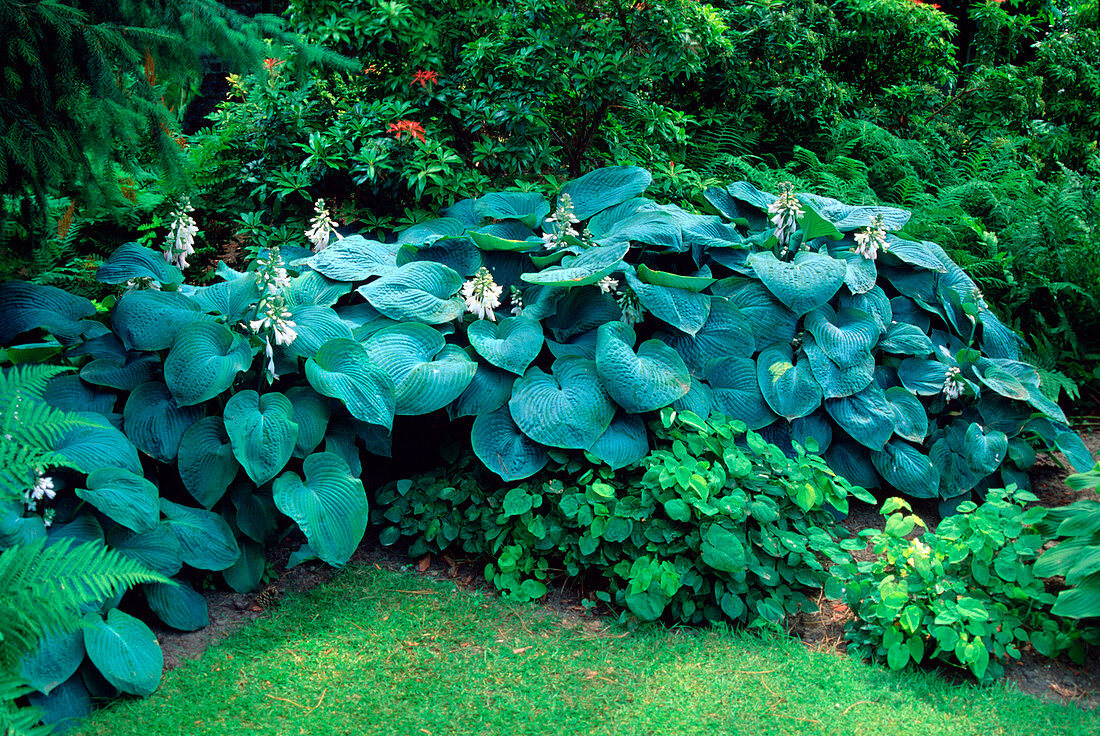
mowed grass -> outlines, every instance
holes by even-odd
[[[619,736],[650,734],[823,734],[852,735],[1023,734],[1100,735],[1100,715],[1069,706],[1044,703],[999,685],[987,688],[949,683],[928,673],[891,673],[836,654],[811,651],[795,640],[763,640],[750,634],[715,630],[685,631],[647,626],[631,631],[603,620],[561,615],[540,606],[509,604],[488,593],[462,591],[417,575],[362,566],[345,570],[332,582],[284,604],[267,619],[247,626],[200,657],[167,674],[160,690],[147,700],[120,702],[91,716],[76,732],[109,736],[165,734],[267,735],[400,734],[442,736],[501,734],[605,734]]]

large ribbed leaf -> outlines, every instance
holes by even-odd
[[[184,433],[179,446],[177,461],[179,474],[184,485],[195,500],[208,510],[221,498],[236,475],[240,466],[234,456],[222,417],[210,416],[199,420]]]
[[[693,336],[701,329],[709,316],[711,308],[711,296],[685,289],[645,283],[627,270],[625,277],[630,287],[644,307],[659,319],[685,333]]]
[[[755,339],[756,348],[760,349],[774,342],[789,342],[795,337],[799,317],[773,296],[761,282],[755,280],[734,277],[717,283],[711,289],[715,295],[726,297],[747,318]]]
[[[1001,322],[989,309],[983,307],[979,311],[979,318],[982,325],[982,349],[985,354],[992,358],[1018,360],[1022,341],[1019,335]]]
[[[644,421],[639,416],[618,412],[607,429],[588,451],[616,471],[640,461],[647,456],[649,449],[648,435]]]
[[[758,429],[770,424],[777,418],[765,400],[758,382],[756,365],[754,361],[748,358],[722,357],[712,361],[707,365],[706,379],[713,391],[714,412],[745,422],[750,429]]]
[[[542,328],[539,322],[520,316],[502,320],[499,324],[486,320],[478,320],[470,325],[467,333],[471,344],[477,352],[491,364],[517,375],[522,375],[538,355],[542,348],[543,342]]]
[[[474,216],[479,220],[492,219],[496,220],[513,219],[519,220],[527,227],[532,229],[538,226],[551,210],[550,205],[542,194],[535,192],[497,192],[483,195],[473,203]]]
[[[928,433],[928,416],[925,408],[918,398],[904,388],[895,386],[885,390],[885,395],[891,406],[895,419],[894,431],[898,436],[919,444],[923,442]]]
[[[648,340],[640,345],[636,355],[633,347],[636,337],[634,330],[621,322],[611,322],[599,327],[595,362],[599,376],[608,395],[629,413],[643,413],[667,406],[690,391],[690,374],[684,361],[674,349],[658,340]]]
[[[307,270],[298,276],[291,278],[289,284],[281,291],[287,304],[292,310],[306,306],[330,307],[334,304],[343,296],[351,292],[352,286],[349,282],[329,278],[314,271]]]
[[[206,627],[210,622],[206,598],[182,581],[174,581],[174,584],[157,583],[142,586],[150,608],[163,622],[172,628],[182,631],[194,631]]]
[[[715,298],[712,302],[710,313],[702,328],[693,335],[678,333],[660,333],[657,337],[675,349],[681,356],[694,375],[703,377],[708,360],[720,357],[750,357],[755,350],[756,343],[749,319],[731,302],[722,298]]]
[[[96,271],[95,278],[102,283],[113,284],[121,284],[131,279],[142,278],[149,278],[160,284],[171,285],[178,285],[183,282],[183,274],[175,265],[168,263],[163,255],[135,242],[120,245],[114,252]]]
[[[510,252],[521,253],[543,249],[544,243],[540,240],[509,239],[497,234],[471,230],[468,234],[482,252],[488,252]]]
[[[957,421],[945,429],[942,437],[932,444],[929,455],[931,462],[940,471],[941,481],[940,496],[950,498],[970,491],[984,478],[999,466],[1007,453],[1008,439],[1003,433],[993,430],[986,431],[976,423],[967,424],[963,421]]]
[[[880,341],[878,346],[881,351],[896,354],[919,356],[926,356],[935,352],[934,345],[924,330],[917,326],[903,322],[895,322],[889,326],[886,334]]]
[[[622,260],[629,249],[629,242],[619,241],[606,245],[598,245],[587,248],[579,256],[566,256],[559,266],[552,266],[536,273],[524,273],[522,277],[523,281],[536,284],[568,287],[592,285],[599,281],[621,267]]]
[[[846,269],[845,284],[852,293],[856,295],[865,293],[876,287],[878,276],[876,262],[859,254],[850,252],[842,252],[835,255],[844,260]]]
[[[1090,451],[1084,444],[1078,434],[1071,429],[1064,423],[1052,421],[1045,417],[1039,417],[1028,422],[1024,429],[1035,433],[1049,445],[1055,447],[1062,452],[1073,467],[1079,473],[1085,472],[1091,468],[1095,461]]]
[[[930,396],[942,393],[948,373],[948,367],[939,361],[920,358],[907,358],[898,366],[898,377],[904,387],[911,392],[921,396]]]
[[[298,427],[294,456],[303,458],[312,453],[324,438],[328,426],[330,415],[329,401],[307,386],[293,386],[286,391],[286,395],[293,405],[294,420]]]
[[[32,652],[23,654],[19,661],[18,670],[21,680],[34,689],[47,694],[70,678],[77,670],[85,655],[84,641],[82,632],[78,630],[67,632],[50,631],[39,640],[38,648]]]
[[[992,363],[1018,381],[1027,392],[1027,401],[1030,405],[1044,414],[1055,422],[1066,424],[1067,420],[1064,413],[1058,405],[1043,394],[1040,385],[1040,378],[1035,367],[1018,361],[1002,359],[990,359]]]
[[[881,485],[879,476],[870,459],[867,449],[849,440],[843,439],[834,442],[826,453],[827,464],[834,472],[853,483],[866,489],[876,488]]]
[[[440,217],[413,225],[405,229],[398,234],[397,242],[401,244],[411,243],[417,245],[432,243],[441,238],[459,236],[465,232],[466,227],[462,221],[451,217]]]
[[[260,298],[255,274],[248,274],[239,278],[210,285],[191,289],[186,294],[197,303],[204,312],[209,312],[225,316],[231,324],[244,319],[253,306]]]
[[[343,281],[362,281],[374,276],[380,276],[396,269],[396,255],[400,244],[388,244],[366,239],[358,235],[351,235],[331,245],[315,255],[306,262],[310,268],[332,279]]]
[[[0,285],[0,344],[10,344],[17,335],[38,328],[45,328],[64,342],[74,339],[83,331],[79,322],[82,318],[95,314],[95,307],[88,299],[74,295],[55,287],[19,281],[9,281]]]
[[[928,457],[908,443],[893,440],[886,443],[883,450],[879,452],[872,452],[870,456],[876,470],[891,486],[909,496],[920,498],[936,498],[939,494],[940,477],[939,472]]]
[[[321,394],[341,400],[352,416],[362,421],[387,428],[391,428],[396,404],[394,379],[372,361],[364,347],[353,340],[337,339],[328,342],[306,364],[306,376],[311,386]]]
[[[267,565],[262,546],[249,540],[242,540],[240,544],[241,548],[241,557],[235,564],[221,573],[227,585],[238,593],[250,593],[259,589]]]
[[[169,577],[179,572],[184,564],[179,539],[166,522],[160,522],[156,528],[149,532],[137,533],[119,526],[107,533],[107,541],[109,546],[123,555],[137,561],[150,569]]]
[[[780,261],[769,251],[751,254],[747,260],[759,278],[775,297],[797,314],[804,314],[828,302],[837,292],[844,283],[846,274],[845,262],[822,254],[811,252],[799,252],[791,262]]]
[[[713,391],[710,386],[702,382],[692,375],[690,391],[671,405],[676,412],[691,411],[705,421],[710,415],[714,406]]]
[[[507,482],[519,480],[535,474],[545,466],[549,458],[545,448],[522,433],[513,420],[507,407],[503,406],[497,410],[477,416],[471,429],[471,443],[474,453],[487,467]]]
[[[78,488],[75,495],[93,506],[112,520],[137,532],[152,531],[158,524],[160,513],[158,501],[159,495],[157,487],[142,476],[120,468],[102,468],[91,473],[86,482],[88,489]]]
[[[395,388],[395,412],[400,415],[416,415],[428,413],[444,407],[459,397],[472,381],[477,365],[463,350],[453,345],[446,345],[443,336],[436,330],[426,325],[414,322],[396,325],[379,331],[368,339],[365,349],[370,360],[391,379]]]
[[[512,393],[512,388],[516,377],[511,374],[483,364],[478,364],[470,384],[448,409],[449,416],[452,420],[464,416],[478,416],[496,411],[506,405]]]
[[[603,324],[620,319],[622,313],[613,296],[598,289],[570,289],[557,300],[554,313],[543,317],[543,324],[553,338],[559,342],[565,342],[574,337],[594,330]],[[529,316],[530,310],[524,310],[524,316]]]
[[[231,331],[223,324],[211,322],[196,322],[184,326],[177,334],[164,364],[164,381],[178,406],[188,406],[208,401],[232,386],[238,374],[251,366],[253,354],[251,346],[243,337]]]
[[[891,302],[881,287],[876,287],[862,294],[840,294],[837,303],[838,308],[852,308],[869,314],[874,320],[878,326],[881,334],[885,334],[893,319]]]
[[[226,569],[237,561],[240,552],[231,528],[220,515],[210,511],[183,506],[162,498],[160,502],[161,510],[167,520],[167,524],[179,541],[182,559],[186,564],[199,569],[216,571]]]
[[[159,687],[163,665],[163,654],[155,636],[149,628],[139,620],[116,608],[109,611],[106,622],[97,615],[90,615],[85,618],[83,627],[84,641],[89,658],[108,682],[123,692],[145,697],[150,695]]]
[[[587,449],[602,435],[612,420],[616,408],[602,386],[595,362],[580,357],[569,357],[556,360],[552,366],[552,374],[547,374],[537,367],[530,368],[522,378],[516,380],[509,406],[514,421],[527,436],[543,445],[568,449]]]
[[[871,385],[858,393],[844,398],[826,399],[825,404],[826,410],[843,430],[859,443],[873,450],[881,451],[893,433],[895,425],[894,412],[883,391],[877,385]]]
[[[302,306],[291,311],[291,319],[294,323],[297,335],[288,348],[291,353],[304,358],[312,358],[327,341],[339,338],[354,339],[351,326],[341,318],[332,308],[325,306]]]
[[[113,413],[118,396],[112,392],[99,390],[74,374],[64,374],[51,378],[43,395],[46,403],[55,408],[64,411],[85,411],[106,414]]]
[[[839,398],[853,395],[861,391],[871,384],[874,379],[875,367],[874,358],[868,353],[861,362],[843,369],[836,365],[818,345],[811,334],[804,335],[803,349],[810,362],[814,375],[822,389],[824,398]]]
[[[975,373],[980,382],[1004,397],[1020,401],[1027,401],[1030,397],[1031,389],[1015,376],[998,366],[994,361],[984,358],[979,360]]]
[[[904,240],[892,235],[888,235],[885,253],[890,254],[883,257],[888,261],[897,261],[931,271],[941,272],[945,270],[943,264],[937,256],[934,249],[929,247],[932,243]]]
[[[647,171],[639,167],[616,166],[598,169],[564,184],[559,195],[568,194],[572,199],[575,217],[584,221],[603,210],[626,201],[644,192],[652,181],[652,175]]]
[[[809,415],[820,405],[822,398],[821,389],[813,374],[809,361],[804,356],[795,364],[791,346],[786,343],[778,343],[764,349],[757,358],[757,378],[764,398],[773,411],[789,420]]]
[[[608,211],[593,219],[589,226],[598,243],[605,244],[637,242],[655,246],[660,250],[679,252],[684,250],[679,219],[672,212],[656,209],[643,209],[625,217],[619,218],[603,218]]]
[[[822,409],[811,415],[791,420],[791,440],[806,448],[808,439],[812,439],[817,443],[817,453],[825,453],[832,443],[833,435],[833,425],[830,419]]]
[[[133,391],[138,385],[156,379],[160,366],[160,358],[154,354],[145,354],[133,352],[125,359],[110,357],[97,358],[84,365],[80,371],[80,378],[88,383],[126,391]]]
[[[261,543],[279,528],[279,521],[272,496],[259,492],[251,483],[241,482],[234,485],[229,493],[235,513],[236,526],[242,533],[256,542]]]
[[[224,410],[224,422],[234,455],[249,477],[259,486],[277,476],[291,457],[296,441],[298,428],[294,420],[293,406],[288,398],[281,393],[273,392],[261,395],[250,389],[233,395],[228,401]]]
[[[306,458],[303,464],[304,480],[294,472],[283,473],[273,484],[275,506],[298,524],[312,549],[319,558],[334,566],[343,566],[351,556],[364,536],[368,517],[368,503],[362,481],[352,476],[346,463],[336,455],[325,453],[316,453]]]
[[[685,276],[651,269],[642,263],[637,266],[637,276],[643,283],[695,292],[701,292],[713,284],[717,280],[709,276]]]
[[[170,463],[175,459],[180,441],[185,431],[204,416],[202,406],[180,406],[171,395],[166,385],[152,380],[139,386],[130,394],[123,411],[125,433],[138,449],[162,462]]]
[[[144,290],[124,294],[115,305],[111,313],[111,320],[115,333],[127,348],[132,350],[153,351],[166,349],[171,346],[178,331],[185,325],[198,321],[211,321],[215,318],[205,313],[197,302],[177,292],[167,292]]]
[[[456,319],[466,310],[463,299],[456,295],[463,283],[462,277],[452,269],[437,263],[417,261],[406,264],[357,290],[373,307],[386,316],[401,321],[413,321],[431,324],[441,324]]]
[[[484,265],[481,252],[476,242],[469,237],[449,237],[440,239],[429,245],[418,246],[411,244],[403,245],[397,255],[397,265],[418,261],[429,261],[449,267],[464,277],[471,277]]]
[[[908,211],[897,208],[874,206],[854,206],[842,203],[834,199],[814,195],[800,194],[799,198],[813,205],[817,212],[834,224],[838,230],[846,232],[871,226],[873,217],[881,218],[886,228],[891,231],[900,230],[909,220],[911,215]]]
[[[138,474],[142,474],[142,467],[134,444],[121,432],[109,423],[106,417],[100,414],[89,413],[80,415],[87,420],[87,424],[75,427],[65,433],[53,446],[53,450],[82,471],[88,473],[103,467],[124,468]]]
[[[905,296],[900,296],[890,299],[892,319],[898,322],[916,326],[923,333],[927,334],[930,328],[931,320],[929,312],[916,303],[913,299]]]
[[[807,314],[804,319],[805,326],[814,337],[816,343],[832,362],[842,369],[863,363],[880,336],[879,328],[873,317],[865,312],[849,308],[842,308],[837,313],[828,305],[824,305]]]
[[[43,724],[54,729],[53,733],[62,733],[79,727],[85,717],[91,714],[93,705],[91,696],[81,674],[77,673],[56,687],[47,695],[37,692],[32,692],[27,695],[30,706],[41,709],[41,719]],[[82,631],[77,633],[83,642]]]

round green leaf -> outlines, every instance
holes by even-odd
[[[735,573],[743,572],[746,566],[746,554],[744,542],[738,534],[717,523],[711,523],[703,534],[700,555],[703,562],[713,569],[720,572]]]
[[[233,395],[228,401],[224,410],[224,422],[234,456],[254,483],[261,485],[275,477],[283,468],[291,456],[297,439],[298,427],[294,420],[293,406],[288,398],[281,393],[273,392],[261,395],[251,389]]]
[[[791,346],[787,343],[778,343],[765,348],[757,358],[757,379],[764,398],[773,411],[789,420],[809,415],[820,405],[822,398],[821,388],[814,377],[809,361],[804,357],[795,365]]]
[[[145,697],[150,695],[159,687],[163,665],[163,654],[154,634],[144,623],[116,608],[109,611],[106,621],[97,616],[90,616],[85,619],[83,631],[85,645],[89,658],[105,678],[115,687],[124,692]]]
[[[523,479],[535,474],[547,464],[549,458],[545,448],[523,434],[515,424],[507,407],[502,407],[492,412],[478,415],[474,421],[471,430],[471,442],[474,453],[487,467],[507,482]]]
[[[505,319],[498,323],[486,320],[479,320],[470,324],[467,334],[471,344],[478,353],[492,365],[521,376],[540,353],[543,343],[543,334],[540,322],[520,316]]]
[[[756,274],[773,295],[797,314],[805,314],[828,302],[837,292],[844,283],[847,271],[845,262],[822,254],[804,251],[799,252],[791,262],[780,261],[769,251],[750,254],[748,261]]]
[[[515,381],[509,407],[513,420],[528,437],[544,445],[566,449],[589,449],[611,423],[615,408],[601,383],[595,362],[580,357],[567,357],[554,361],[551,375],[536,367],[529,368],[523,377]]]
[[[643,343],[635,354],[633,347],[636,337],[633,329],[621,322],[611,322],[599,327],[595,362],[599,376],[608,395],[629,413],[643,413],[667,406],[690,391],[690,374],[684,361],[674,349],[658,340],[649,340]]]
[[[777,418],[765,400],[758,381],[756,365],[753,360],[746,358],[722,357],[711,361],[707,366],[706,380],[713,392],[714,412],[745,422],[750,429],[759,429],[770,424]]]
[[[585,220],[603,210],[626,201],[644,192],[652,181],[652,175],[643,168],[635,167],[618,166],[598,169],[566,183],[562,187],[559,195],[568,194],[573,201],[574,215],[580,220]]]
[[[123,425],[127,436],[137,448],[161,462],[170,463],[175,459],[181,439],[186,430],[202,418],[205,412],[201,406],[180,406],[163,383],[152,381],[140,385],[130,394],[123,411]]]
[[[451,268],[434,262],[419,261],[406,264],[357,290],[373,307],[386,316],[399,321],[412,321],[430,324],[441,324],[458,318],[465,310],[464,300],[456,295],[463,283],[462,277]]]
[[[164,365],[164,380],[178,406],[190,406],[210,400],[231,387],[239,373],[249,368],[253,357],[252,348],[243,337],[231,331],[223,324],[211,322],[196,322],[184,326],[177,333]]]
[[[183,483],[192,497],[208,510],[221,498],[236,475],[240,466],[234,456],[222,417],[211,416],[203,418],[191,426],[184,434],[180,443],[177,459],[178,470]]]
[[[76,495],[93,506],[114,521],[137,532],[147,532],[156,528],[160,517],[158,489],[152,482],[127,470],[116,468],[102,468],[91,473],[86,481],[88,489],[76,488]]]
[[[233,533],[229,526],[221,516],[211,511],[183,506],[162,498],[160,502],[161,510],[167,520],[167,524],[179,540],[182,558],[185,563],[199,569],[218,571],[224,569],[237,562],[240,552]]]
[[[172,628],[182,631],[194,631],[206,627],[210,622],[206,599],[187,584],[176,580],[173,584],[159,583],[142,586],[150,609],[166,624]]]
[[[371,360],[365,348],[355,340],[341,339],[329,340],[306,364],[306,377],[312,387],[323,395],[338,399],[344,404],[352,416],[362,421],[389,429],[392,425],[396,404],[394,379],[384,370]]]
[[[361,481],[351,476],[348,465],[337,456],[326,453],[316,453],[306,458],[303,464],[304,480],[293,472],[283,473],[273,484],[275,505],[299,525],[313,550],[319,558],[334,566],[342,566],[351,557],[365,533],[368,515],[367,497]]]

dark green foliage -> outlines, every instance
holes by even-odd
[[[629,611],[642,620],[668,619],[690,623],[726,621],[752,625],[778,622],[800,610],[814,610],[809,591],[824,584],[823,559],[845,560],[829,509],[847,509],[850,493],[870,498],[830,472],[822,459],[799,448],[792,458],[741,423],[716,417],[708,423],[689,413],[664,415],[669,427],[653,426],[654,448],[640,463],[621,471],[572,459],[553,451],[549,467],[522,483],[499,483],[465,457],[437,471],[387,485],[379,491],[372,518],[385,545],[408,539],[410,555],[467,553],[489,558],[485,576],[510,597],[525,601],[543,596],[555,571],[601,581],[594,597]]]
[[[1073,619],[1100,620],[1100,499],[1083,498],[1069,506],[1050,510],[1041,527],[1048,537],[1058,539],[1058,544],[1045,552],[1035,566],[1035,574],[1044,577],[1063,577],[1068,589],[1060,591],[1052,609],[1053,614]],[[1074,489],[1095,488],[1100,485],[1100,467],[1086,472],[1069,476],[1066,483]]]

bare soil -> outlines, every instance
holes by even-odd
[[[261,617],[284,598],[310,589],[331,579],[335,570],[313,561],[289,570],[284,569],[290,554],[302,540],[292,535],[283,545],[272,551],[273,565],[280,575],[259,593],[247,595],[221,591],[206,592],[211,624],[198,632],[184,633],[163,629],[155,630],[164,652],[166,669],[172,669],[185,660],[197,657],[211,644],[224,638],[242,626]],[[1071,703],[1090,710],[1100,706],[1100,657],[1094,656],[1081,667],[1063,658],[1052,662],[1025,646],[1022,660],[1009,666],[1005,680],[1023,692],[1045,700]],[[493,589],[483,576],[483,561],[429,556],[413,561],[377,546],[363,545],[350,562],[370,564],[383,569],[413,571],[434,579],[446,579],[462,589]],[[812,649],[845,655],[844,627],[853,615],[843,603],[826,599],[822,593],[817,602],[819,611],[801,615],[792,624],[791,633],[801,638]],[[1063,481],[1072,470],[1060,455],[1042,455],[1031,472],[1033,490],[1045,507],[1063,506],[1080,498],[1097,497],[1094,490],[1073,491]],[[586,625],[602,631],[608,623],[593,614],[610,613],[581,605],[588,592],[584,580],[568,579],[553,587],[543,604],[575,625]],[[851,514],[841,523],[852,531],[882,526],[883,520],[871,506],[854,506]],[[935,503],[913,509],[932,529],[940,521]],[[1094,456],[1100,456],[1100,432],[1084,428],[1081,435]]]

